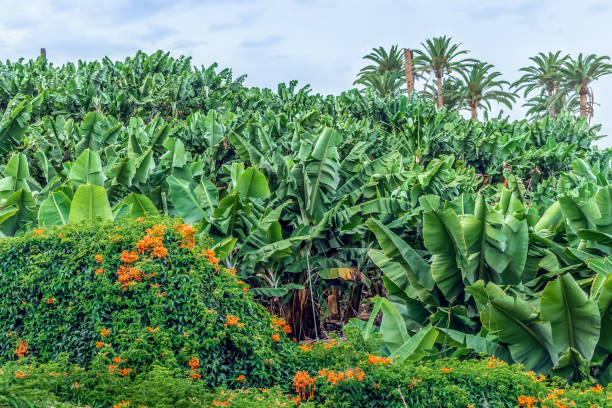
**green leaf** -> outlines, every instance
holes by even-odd
[[[252,167],[250,167],[243,171],[238,178],[236,189],[241,196],[247,198],[264,198],[268,197],[269,193],[268,183],[264,174]]]
[[[185,222],[190,223],[194,223],[203,219],[206,215],[200,206],[195,194],[188,181],[186,181],[170,175],[166,180],[168,184],[173,205],[179,215],[184,218]]]
[[[70,211],[68,219],[70,223],[86,221],[87,222],[92,222],[99,218],[106,220],[112,220],[113,216],[106,191],[103,187],[91,184],[82,184],[76,191],[71,203]]]
[[[71,167],[68,177],[74,184],[77,187],[84,184],[92,184],[100,186],[104,185],[105,176],[102,170],[102,165],[100,157],[98,153],[89,149],[85,149]]]
[[[484,281],[479,281],[465,290],[474,296],[480,309],[480,319],[483,326],[489,333],[497,337],[501,341],[508,344],[512,357],[516,362],[524,364],[527,369],[538,372],[547,373],[558,361],[552,338],[551,323],[540,320],[538,310],[530,303],[518,297],[508,296],[501,288],[490,282],[485,286]]]
[[[39,225],[46,227],[56,225],[64,225],[68,223],[71,204],[70,198],[60,191],[56,191],[50,193],[47,199],[41,203],[38,214],[38,219]]]

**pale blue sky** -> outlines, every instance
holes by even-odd
[[[149,52],[159,49],[169,50],[175,55],[191,55],[196,65],[218,62],[221,67],[231,67],[236,75],[248,74],[246,84],[275,88],[277,83],[297,79],[302,85],[309,83],[316,92],[335,93],[349,88],[363,63],[361,57],[377,46],[417,47],[426,38],[446,34],[452,36],[470,50],[473,57],[492,63],[511,82],[519,77],[518,68],[527,64],[527,59],[540,51],[561,50],[577,56],[578,52],[612,55],[612,2],[599,0],[491,1],[417,1],[238,0],[165,0],[143,1],[115,0],[30,0],[24,1],[0,0],[0,59],[34,58],[42,47],[46,47],[49,60],[60,63],[70,60],[99,58],[105,55],[120,59],[140,49]],[[603,133],[612,135],[612,75],[593,84],[597,106],[593,122],[605,125]],[[608,136],[600,145],[612,147],[612,136]],[[519,118],[524,110],[518,107],[510,114]]]

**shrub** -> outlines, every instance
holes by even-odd
[[[92,365],[120,376],[131,376],[154,365],[183,370],[185,376],[200,377],[207,386],[234,385],[237,377],[245,374],[247,386],[269,386],[284,366],[280,357],[291,344],[283,330],[275,325],[264,308],[253,301],[246,285],[238,281],[231,271],[219,266],[213,252],[205,250],[206,240],[194,239],[194,230],[176,220],[159,218],[133,221],[96,223],[87,225],[70,225],[50,231],[37,230],[22,237],[0,240],[0,359],[8,360],[26,356],[43,363],[55,360],[60,353],[67,353],[70,362],[86,367]],[[277,342],[272,338],[278,333]]]

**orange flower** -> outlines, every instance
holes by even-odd
[[[120,403],[116,404],[113,405],[113,408],[125,408],[130,406],[130,402],[128,401],[122,400]]]
[[[228,315],[230,314],[226,315],[226,323],[224,323],[224,325],[225,327],[236,326],[238,323],[240,319],[239,317],[230,315]]]
[[[118,369],[120,376],[124,377],[127,376],[133,372],[133,369],[129,368],[126,368],[122,369]]]
[[[198,368],[200,367],[200,363],[198,357],[193,356],[189,361],[189,365],[191,370],[194,371]]]
[[[245,381],[246,377],[243,375],[239,375],[241,376],[236,377],[236,381],[239,382]]]
[[[335,339],[332,339],[331,342],[325,344],[324,348],[326,349],[330,349],[332,347],[336,345],[336,343]]]
[[[518,398],[518,402],[521,407],[534,408],[536,407],[537,398],[536,397],[532,397],[521,395]]]
[[[45,230],[42,228],[33,228],[33,233],[38,236],[44,236]]]
[[[164,225],[155,225],[151,228],[145,231],[148,235],[153,236],[162,236],[165,234],[166,226]]]
[[[98,263],[102,263],[103,259],[103,256],[101,254],[97,254],[96,256],[95,254],[95,259]]]
[[[595,385],[597,386],[593,386],[589,388],[594,392],[600,392],[604,389],[603,388],[600,384]]]
[[[128,360],[125,360],[120,357],[115,357],[111,360],[114,362],[118,364],[120,364],[125,362]]]
[[[29,352],[27,345],[22,339],[18,339],[18,346],[16,350],[14,350],[14,354],[19,358],[21,358],[30,353]]]
[[[25,378],[26,374],[22,371],[16,371],[14,374],[15,377],[18,378],[22,379]]]
[[[449,373],[454,369],[452,368],[448,368],[445,367],[441,368],[441,371],[445,373]]]
[[[309,375],[307,371],[298,371],[295,375],[293,380],[293,384],[295,388],[299,400],[305,400],[310,399],[314,397],[314,392],[316,388],[314,385],[316,381],[316,377],[314,378]],[[308,391],[308,394],[305,393]]]
[[[159,331],[160,327],[158,326],[154,327],[156,328],[148,327],[147,328],[150,333],[153,333]]]
[[[212,250],[209,249],[202,252],[206,257],[211,264],[216,265],[219,263],[219,260],[216,256],[215,252]]]
[[[179,247],[182,248],[187,247],[188,249],[193,250],[195,243],[194,237],[195,231],[189,224],[180,224],[182,225],[177,225],[173,228],[181,235],[182,239]]]
[[[117,272],[118,278],[117,282],[121,283],[122,289],[125,290],[129,286],[135,285],[137,281],[142,281],[144,277],[144,273],[138,269],[130,266],[124,266],[122,265]]]
[[[408,384],[409,389],[413,389],[418,383],[423,381],[422,379],[418,379],[414,377],[413,377],[410,384]]]
[[[96,270],[95,268],[94,274],[97,275],[102,274],[106,271],[105,270],[101,268],[97,268]]]
[[[116,365],[110,365],[109,364],[108,369],[109,374],[113,374],[116,368]]]
[[[65,236],[61,233],[59,233],[58,236],[58,238],[63,239],[64,237]]]
[[[98,342],[100,341],[96,342],[95,347],[98,348],[102,348],[106,346],[106,344],[102,342]]]
[[[303,351],[309,351],[315,346],[313,345],[299,345],[298,348],[299,348]]]
[[[157,297],[164,297],[166,296],[166,292],[165,291],[161,291],[163,292],[157,293],[154,295]]]
[[[101,336],[104,337],[108,336],[110,333],[111,332],[110,329],[104,328],[103,327],[100,331]]]
[[[280,342],[280,336],[278,332],[275,332],[272,336],[272,340],[276,342]]]
[[[55,303],[56,299],[55,297],[51,298],[46,301],[47,304],[51,304]]]
[[[153,250],[152,255],[156,256],[159,259],[167,257],[168,251],[165,247],[161,246],[155,246]]]
[[[202,378],[202,374],[200,373],[196,373],[194,372],[189,376],[193,379],[200,379]]]
[[[370,354],[368,358],[367,363],[372,365],[379,364],[384,364],[386,365],[391,364],[392,360],[393,359],[389,358],[373,355]]]
[[[155,284],[152,284],[151,282],[150,287],[153,288],[159,288],[160,286],[160,284],[159,283]]]
[[[125,263],[132,263],[138,260],[139,260],[139,255],[134,251],[128,251],[124,250],[121,254],[121,260]]]
[[[284,332],[288,335],[291,334],[292,330],[290,326],[288,325],[284,325],[283,328]]]

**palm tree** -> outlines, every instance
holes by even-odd
[[[563,80],[567,88],[572,89],[579,95],[580,117],[586,117],[588,112],[591,117],[593,114],[593,94],[589,87],[589,83],[606,75],[612,74],[612,65],[606,61],[610,61],[610,57],[606,56],[599,57],[595,54],[591,54],[584,58],[581,52],[576,60],[571,58],[565,62],[562,68]]]
[[[521,68],[520,71],[525,73],[521,78],[511,85],[518,91],[524,89],[523,97],[525,98],[535,90],[544,89],[547,94],[544,106],[552,118],[556,117],[556,103],[552,103],[553,95],[560,90],[560,84],[563,78],[561,70],[562,66],[570,56],[561,54],[561,50],[554,53],[549,51],[548,55],[541,52],[536,56],[529,58],[534,64],[530,66]],[[537,101],[542,99],[536,96]]]
[[[480,107],[491,110],[491,101],[503,104],[511,109],[516,96],[515,94],[504,90],[504,86],[511,86],[508,81],[498,79],[502,74],[496,71],[490,72],[495,66],[482,62],[476,62],[471,65],[468,71],[461,71],[460,74],[462,78],[463,86],[462,94],[470,109],[472,119],[477,119],[477,109]]]
[[[443,83],[443,87],[442,91],[443,97],[443,106],[449,109],[460,109],[464,103],[463,90],[463,84],[460,79],[453,77],[448,77]],[[433,84],[428,83],[425,87],[424,94],[431,98],[433,100],[437,100],[437,87]]]
[[[437,96],[438,108],[443,107],[443,77],[445,73],[449,74],[454,70],[461,71],[465,64],[471,61],[470,59],[458,60],[458,57],[469,52],[468,51],[459,49],[461,44],[451,44],[452,37],[441,36],[426,40],[425,43],[420,43],[425,50],[414,50],[416,56],[414,60],[414,65],[420,70],[428,73],[433,72],[436,78],[437,84]]]
[[[371,72],[363,75],[353,83],[363,85],[367,88],[373,89],[377,94],[383,98],[397,93],[404,83],[402,75],[400,73],[387,71],[382,73],[376,72]]]
[[[398,45],[393,45],[388,52],[382,47],[373,48],[373,52],[363,57],[363,59],[372,61],[373,63],[362,68],[358,74],[358,78],[355,82],[357,83],[362,76],[372,73],[396,72],[403,74],[404,66],[403,53],[398,47]]]
[[[529,98],[522,106],[528,108],[526,115],[531,117],[540,119],[545,116],[556,117],[559,112],[565,111],[572,114],[578,113],[579,103],[576,94],[569,93],[563,88],[561,89],[557,89],[551,100],[544,89],[538,94]],[[550,114],[554,111],[554,116]]]

